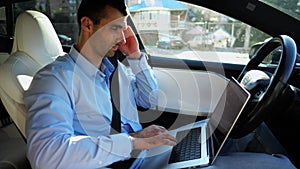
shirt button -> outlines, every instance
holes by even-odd
[[[102,161],[98,161],[100,162],[97,164],[102,165]]]

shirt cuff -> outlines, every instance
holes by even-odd
[[[113,143],[112,149],[112,153],[115,153],[115,155],[121,156],[125,158],[129,158],[132,156],[130,155],[133,149],[133,144],[129,134],[127,133],[119,133],[121,134],[110,135]]]
[[[149,65],[148,64],[147,60],[146,56],[147,57],[145,53],[143,53],[142,52],[141,57],[140,59],[128,59],[128,62],[131,68],[133,73],[136,74],[146,69],[151,69]]]

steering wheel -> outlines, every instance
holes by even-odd
[[[289,86],[288,81],[293,71],[294,67],[296,63],[297,49],[296,45],[293,39],[286,35],[280,35],[271,39],[259,48],[255,55],[248,63],[244,68],[237,79],[251,94],[251,97],[240,116],[235,125],[233,129],[230,137],[235,138],[239,138],[245,136],[259,126],[263,122],[267,115],[271,113],[271,109],[276,103],[282,94],[285,89]],[[280,54],[279,62],[273,74],[269,75],[268,74],[257,69],[260,63],[273,51],[277,48],[280,47],[282,51]],[[252,94],[255,87],[256,94]],[[265,85],[260,85],[263,83]],[[259,90],[257,90],[258,86]]]

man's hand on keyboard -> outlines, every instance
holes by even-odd
[[[175,137],[172,136],[164,127],[155,125],[152,125],[136,133],[132,133],[131,135],[130,133],[133,144],[134,149],[137,150],[142,150],[149,149],[164,145],[175,146],[177,142]]]
[[[162,126],[156,125],[152,125],[150,126],[149,126],[140,131],[139,131],[135,133],[131,133],[130,135],[134,137],[141,138],[145,138],[154,136],[159,134],[160,133],[167,132],[167,130]]]

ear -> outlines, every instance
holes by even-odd
[[[87,17],[82,17],[81,20],[81,27],[82,31],[88,32],[92,32],[93,30],[93,23],[91,19]]]

